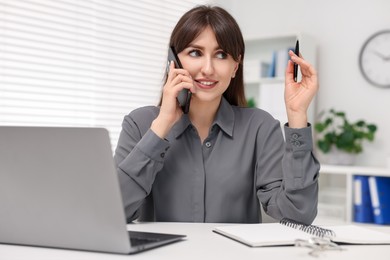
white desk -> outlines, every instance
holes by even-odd
[[[220,259],[227,260],[231,259],[238,260],[245,259],[252,260],[265,259],[270,260],[287,259],[291,260],[296,259],[317,259],[308,255],[309,249],[290,246],[291,247],[273,247],[251,248],[212,232],[213,227],[222,224],[184,223],[139,223],[129,225],[129,229],[133,230],[142,231],[173,233],[180,233],[188,235],[186,240],[133,255],[122,255],[55,249],[22,246],[0,245],[0,259],[5,259],[9,260],[16,259],[20,260],[25,259],[49,260],[57,259],[76,260],[91,259],[103,259],[107,260],[114,259],[147,259],[149,260],[158,259],[162,260],[167,259],[171,260],[180,259]],[[319,259],[327,259],[382,260],[389,260],[390,249],[390,245],[358,246],[343,246],[348,250],[340,251],[327,251],[320,255]],[[390,226],[382,227],[376,226],[372,228],[376,228],[390,234]]]

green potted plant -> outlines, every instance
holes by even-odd
[[[325,155],[335,151],[341,151],[351,155],[355,155],[361,153],[363,150],[363,141],[373,141],[378,127],[374,124],[370,124],[363,120],[359,120],[355,122],[350,122],[346,117],[345,112],[335,111],[333,108],[321,114],[320,118],[323,120],[315,124],[315,129],[318,134],[316,145]],[[339,154],[337,154],[338,162],[333,162],[331,163],[345,164],[349,164],[352,162],[347,162],[343,163],[342,159]]]
[[[247,100],[247,107],[253,108],[256,107],[256,102],[254,98],[252,97],[248,99]]]

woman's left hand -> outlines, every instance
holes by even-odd
[[[288,61],[285,78],[285,92],[284,96],[288,119],[289,127],[294,128],[301,128],[307,126],[307,112],[308,108],[318,89],[318,82],[317,73],[313,66],[306,61],[302,57],[298,57],[294,52],[290,50],[289,53],[291,60]],[[298,64],[301,70],[302,78],[300,82],[295,82],[293,73],[294,69],[294,63]]]

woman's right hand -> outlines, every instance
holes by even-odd
[[[181,109],[177,100],[177,96],[182,89],[187,89],[194,93],[195,91],[193,80],[188,71],[184,69],[179,69],[175,68],[174,62],[171,62],[169,66],[169,71],[166,83],[163,88],[162,101],[159,114],[156,119],[152,123],[151,130],[161,138],[165,138],[174,124],[180,119],[183,114],[182,109]]]

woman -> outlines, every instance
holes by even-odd
[[[262,205],[266,213],[276,219],[288,218],[309,224],[315,219],[317,208],[319,163],[312,154],[312,143],[311,128],[307,121],[307,109],[318,88],[316,72],[306,61],[290,52],[291,59],[286,70],[285,99],[288,122],[285,127],[286,142],[284,142],[280,124],[266,112],[256,108],[247,108],[244,93],[243,74],[244,42],[240,29],[233,17],[220,7],[198,6],[183,15],[172,32],[170,43],[178,53],[183,69],[174,69],[174,63],[170,65],[159,106],[142,107],[133,111],[124,118],[122,129],[115,155],[126,214],[129,222],[136,219],[144,220],[198,222],[227,222],[250,223],[261,222],[260,206]],[[189,113],[184,115],[177,101],[178,94],[184,88],[192,92]],[[302,73],[301,83],[293,81],[293,61],[300,66]]]

